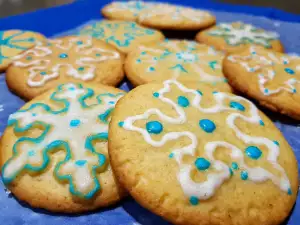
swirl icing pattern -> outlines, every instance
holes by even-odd
[[[13,155],[4,165],[2,169],[2,178],[5,184],[10,184],[19,175],[23,172],[44,172],[51,161],[51,153],[59,149],[65,151],[66,155],[64,159],[55,165],[54,176],[60,181],[67,181],[69,184],[69,190],[71,194],[82,198],[91,199],[100,189],[100,183],[97,177],[99,173],[105,171],[108,165],[108,161],[105,155],[97,152],[95,148],[96,143],[106,141],[108,136],[108,122],[110,115],[117,101],[124,94],[120,93],[115,95],[110,93],[100,94],[96,96],[93,89],[87,88],[79,84],[69,84],[60,85],[52,94],[50,98],[51,104],[37,103],[31,104],[28,108],[20,110],[13,114],[9,117],[8,126],[12,126],[16,135],[20,136],[15,143],[13,147]],[[41,134],[36,137],[32,137],[31,132],[36,129],[41,130]]]
[[[234,176],[239,176],[242,181],[247,181],[258,183],[265,182],[269,180],[273,182],[276,186],[289,195],[292,194],[290,182],[284,169],[278,162],[278,158],[280,151],[280,142],[261,136],[253,136],[243,131],[237,123],[242,123],[255,125],[264,128],[264,124],[255,105],[248,100],[244,98],[226,93],[218,92],[211,93],[209,98],[213,102],[211,106],[205,108],[201,106],[203,96],[210,93],[203,94],[200,90],[189,89],[175,80],[166,80],[163,88],[153,93],[153,97],[170,106],[175,112],[167,115],[158,108],[151,108],[147,110],[142,114],[131,116],[124,119],[124,121],[119,122],[119,126],[126,130],[134,132],[140,133],[143,139],[151,146],[159,148],[165,146],[168,142],[175,141],[182,144],[180,146],[176,145],[169,156],[170,160],[175,160],[179,167],[177,178],[185,195],[189,200],[192,205],[197,205],[200,200],[205,200],[211,198],[216,192],[219,187],[227,180]],[[203,136],[214,134],[218,137],[219,129],[224,129],[224,125],[229,129],[226,133],[226,140],[238,140],[247,148],[241,149],[236,145],[224,140],[216,140],[210,136],[211,141],[207,141]],[[218,148],[226,149],[230,161],[223,160],[216,157],[215,154]],[[200,116],[198,126],[191,125],[195,119],[188,116],[192,109]],[[169,97],[174,87],[184,93],[175,100]],[[195,171],[206,178],[196,182],[191,176]],[[271,165],[268,168],[260,165],[258,161],[264,159]],[[213,118],[220,118],[224,116],[224,121],[216,123]],[[188,162],[184,160],[187,156],[193,159]],[[178,131],[180,127],[184,127],[183,131]],[[183,139],[188,140],[184,143]],[[144,128],[141,124],[145,124]],[[201,145],[203,148],[199,149]],[[249,166],[249,159],[251,162]]]

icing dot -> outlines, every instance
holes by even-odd
[[[65,53],[63,53],[58,56],[61,58],[68,58],[68,55]]]
[[[230,167],[229,169],[230,174],[232,177],[234,173],[232,169]]]
[[[195,166],[196,166],[198,170],[203,171],[201,170],[206,170],[210,167],[211,163],[207,160],[204,158],[197,158],[197,160],[195,162]]]
[[[153,60],[157,61],[159,59],[156,57],[154,57]]]
[[[155,71],[155,68],[153,67],[149,67],[149,71],[151,71],[151,72]]]
[[[199,201],[197,197],[193,196],[189,198],[191,199],[189,200],[192,205],[198,205]]]
[[[264,93],[268,94],[269,92],[269,90],[268,89],[264,89]]]
[[[252,55],[256,55],[256,52],[254,51],[251,52]]]
[[[158,98],[159,97],[159,93],[155,92],[153,94],[154,97]]]
[[[256,70],[254,68],[250,68],[249,70],[250,72],[254,72]]]
[[[80,120],[76,119],[70,121],[70,126],[73,127],[78,127],[80,124],[81,123]]]
[[[32,37],[27,40],[30,42],[34,42],[35,40],[36,39]]]
[[[295,93],[297,92],[296,89],[293,89],[292,92]]]
[[[35,151],[34,150],[30,150],[28,153],[28,156],[31,157],[35,155]]]
[[[292,195],[292,191],[290,187],[288,190],[288,195]]]
[[[245,111],[245,107],[240,103],[239,102],[231,101],[230,103],[230,107],[236,109],[240,111]]]
[[[32,57],[31,56],[27,56],[26,59],[27,60],[32,60]]]
[[[292,75],[295,74],[295,71],[289,68],[285,68],[285,70],[284,68],[285,72]]]
[[[115,104],[115,102],[114,101],[110,101],[107,103],[111,104]]]
[[[170,153],[169,156],[169,158],[173,158],[174,157],[174,153]]]
[[[248,178],[248,172],[246,171],[241,171],[241,179],[243,180],[247,180]]]
[[[288,63],[287,59],[286,61],[285,59],[283,62],[284,65],[287,65]]]
[[[216,127],[213,121],[212,121],[208,119],[203,119],[199,121],[199,125],[201,128],[203,130],[208,133],[212,133],[216,128]]]
[[[117,124],[121,127],[123,127],[124,123],[125,122],[121,121]]]
[[[273,143],[279,146],[279,142],[274,140]]]
[[[149,133],[153,134],[157,134],[161,133],[163,129],[163,125],[160,122],[156,121],[151,121],[146,123],[146,128]]]
[[[75,163],[76,165],[80,167],[84,166],[87,162],[87,160],[77,160]]]
[[[83,71],[84,69],[84,67],[80,67],[79,66],[78,71]]]
[[[39,73],[41,74],[39,75],[44,75],[48,74],[44,71],[43,71]]]
[[[203,94],[200,90],[196,90],[198,91],[196,92],[202,96]]]
[[[70,87],[68,90],[73,91],[76,89],[74,87]]]
[[[265,125],[263,121],[261,119],[259,122],[261,126],[264,126]]]
[[[190,103],[189,104],[189,100],[185,97],[183,96],[179,96],[177,99],[178,104],[182,107],[188,107]]]
[[[136,61],[137,63],[141,63],[141,59],[137,59]]]
[[[216,94],[218,93],[218,91],[214,91],[211,93]]]
[[[238,164],[236,162],[232,162],[232,165],[231,166],[233,170],[238,170],[239,168]]]
[[[99,53],[94,54],[98,57],[100,57],[102,55]]]
[[[82,45],[84,43],[81,41],[77,41],[77,45]]]
[[[223,81],[224,83],[228,83],[228,79],[226,78],[224,78]]]
[[[34,118],[37,114],[36,113],[32,113],[32,115]]]
[[[140,53],[142,54],[140,55],[145,55],[147,53],[144,51]]]
[[[258,147],[254,146],[250,146],[246,148],[245,152],[247,156],[255,160],[259,159],[261,157],[262,153],[262,152]]]

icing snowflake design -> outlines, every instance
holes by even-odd
[[[234,63],[239,63],[246,71],[257,74],[258,78],[258,84],[260,89],[263,94],[267,96],[278,93],[282,91],[286,91],[292,93],[297,93],[296,84],[300,82],[300,57],[281,54],[272,52],[268,52],[264,54],[264,49],[258,48],[252,45],[249,49],[249,55],[245,56],[232,55],[227,58]],[[266,86],[272,83],[272,88],[267,88]],[[277,87],[274,87],[275,83]]]
[[[189,198],[191,204],[196,205],[199,200],[205,200],[211,198],[222,184],[233,176],[238,174],[242,180],[248,180],[258,183],[264,182],[270,180],[283,191],[290,195],[292,194],[289,180],[284,170],[279,164],[277,160],[280,152],[280,142],[263,137],[251,136],[241,130],[237,125],[236,119],[240,119],[246,122],[263,127],[264,124],[255,105],[246,99],[226,93],[216,92],[210,93],[213,97],[215,104],[208,108],[203,108],[201,104],[203,96],[202,92],[198,90],[188,89],[180,83],[174,80],[166,80],[163,88],[153,93],[153,97],[166,104],[176,111],[176,116],[171,116],[167,115],[158,108],[150,108],[142,114],[129,117],[118,124],[124,129],[140,133],[146,142],[154,147],[161,148],[168,142],[181,140],[186,137],[189,141],[186,145],[173,150],[169,156],[171,160],[175,160],[179,166],[177,177],[185,195]],[[219,129],[223,129],[223,124],[216,124],[212,118],[217,114],[219,119],[225,114],[225,119],[224,124],[231,130],[234,135],[231,140],[238,139],[247,145],[246,149],[241,149],[233,144],[223,140],[207,141],[202,135],[211,135],[218,133]],[[264,157],[277,172],[278,176],[267,170],[258,166],[248,166],[246,163],[246,157],[254,161]],[[225,148],[229,150],[229,155],[232,161],[230,165],[223,161],[215,158],[214,154],[218,148]],[[188,111],[193,110],[198,111],[199,119],[197,128],[189,125],[195,118],[188,118]],[[176,100],[165,96],[165,94],[171,93],[174,88],[179,89],[184,95],[178,96]],[[200,183],[191,178],[191,174],[194,170],[202,176],[206,174],[206,179]],[[177,126],[176,130],[184,130],[165,132],[163,127],[168,127],[168,125]],[[184,156],[188,156],[194,158],[193,165],[183,161]],[[200,149],[198,141],[202,144],[205,139],[207,143]],[[141,124],[137,121],[144,121],[145,126],[136,126],[136,124]],[[267,151],[263,153],[259,146],[265,146]],[[159,120],[150,120],[154,117]]]
[[[156,32],[152,29],[144,28],[133,22],[126,22],[128,21],[121,22],[117,22],[104,20],[104,21],[97,22],[92,25],[82,29],[79,33],[81,35],[86,35],[91,36],[95,38],[100,39],[110,44],[112,44],[118,47],[127,47],[137,38],[152,35]]]
[[[250,24],[246,24],[242,23],[238,23],[232,24],[228,24],[222,23],[217,26],[212,30],[208,32],[209,35],[223,37],[228,45],[236,46],[249,43],[261,45],[267,48],[271,48],[272,47],[270,42],[279,38],[278,34],[274,32],[265,31],[257,28]]]
[[[93,45],[92,38],[88,38],[74,37],[67,40],[61,39],[57,39],[49,40],[47,44],[42,45],[38,45],[33,48],[14,58],[14,66],[26,68],[28,69],[29,75],[27,83],[30,87],[40,87],[50,80],[55,79],[60,76],[60,72],[62,68],[66,69],[65,75],[85,81],[94,79],[97,66],[97,63],[108,60],[116,60],[120,58],[120,54],[116,51],[100,48]]]
[[[114,108],[115,104],[122,95],[121,93],[116,95],[108,93],[102,94],[95,96],[94,91],[89,88],[85,88],[81,85],[70,84],[66,84],[58,87],[56,91],[50,97],[52,104],[36,103],[32,104],[26,109],[20,110],[9,117],[8,125],[14,127],[14,132],[19,136],[23,133],[27,134],[17,140],[13,147],[13,155],[5,164],[2,169],[2,178],[5,184],[11,183],[22,171],[41,172],[45,171],[51,160],[51,152],[62,148],[66,154],[65,159],[55,164],[54,175],[58,180],[69,182],[69,189],[72,194],[87,199],[92,198],[96,192],[100,190],[100,184],[97,177],[99,173],[104,171],[107,167],[108,162],[105,156],[95,151],[95,147],[96,142],[106,142],[108,135],[108,122],[110,114]],[[38,128],[43,130],[39,137],[28,137],[31,131]],[[86,104],[86,99],[93,100],[93,104]]]
[[[134,17],[137,17],[142,10],[148,9],[151,7],[153,7],[154,3],[145,2],[141,1],[136,1],[120,2],[116,1],[109,5],[109,7],[107,7],[107,11],[112,12],[120,12],[128,11],[132,13]]]
[[[168,4],[158,4],[147,10],[144,10],[143,12],[139,14],[138,21],[141,22],[147,19],[150,19],[159,16],[168,16],[174,23],[174,21],[178,21],[189,20],[195,22],[202,22],[212,16],[207,11],[199,10],[187,7],[180,6]]]
[[[16,50],[20,53],[25,50],[37,43],[39,42],[33,37],[24,38],[25,35],[26,37],[29,33],[31,37],[32,36],[31,32],[21,31],[15,30],[17,31],[0,31],[0,64],[4,63],[11,59],[11,56],[6,56],[4,52],[11,49]],[[9,36],[8,33],[12,33]]]
[[[219,52],[215,51],[213,48],[198,44],[192,41],[169,41],[167,40],[155,47],[156,48],[143,46],[140,47],[141,51],[137,59],[136,60],[136,64],[140,64],[147,67],[146,71],[149,76],[153,76],[162,69],[167,67],[173,75],[171,79],[176,79],[180,76],[198,75],[199,80],[209,82],[226,82],[225,78],[218,75],[219,73],[221,76],[221,63],[223,59],[223,55]],[[211,72],[206,72],[203,68],[207,67]]]

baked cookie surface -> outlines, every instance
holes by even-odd
[[[218,92],[206,85],[184,85],[173,80],[169,80],[161,84],[151,83],[135,88],[117,103],[109,129],[109,153],[113,170],[121,183],[140,204],[175,224],[193,225],[204,224],[236,224],[252,225],[263,224],[270,225],[280,224],[288,215],[296,200],[298,189],[298,174],[297,163],[293,151],[275,125],[247,99],[227,93]]]
[[[0,71],[5,70],[9,65],[11,63],[13,58],[29,48],[33,47],[38,43],[46,41],[46,38],[41,34],[35,32],[19,30],[7,30],[5,31],[0,31]]]
[[[155,81],[162,81],[170,79],[176,79],[180,81],[188,81],[201,82],[223,87],[223,91],[230,91],[231,89],[222,73],[222,61],[224,57],[222,53],[216,51],[212,48],[208,46],[199,44],[193,41],[165,40],[165,41],[148,45],[142,46],[129,54],[126,59],[125,66],[126,75],[132,84],[135,86]]]
[[[41,95],[26,104],[19,111],[9,116],[8,125],[1,139],[0,163],[2,167],[2,180],[7,187],[18,199],[29,203],[32,207],[43,208],[51,211],[71,213],[93,210],[97,208],[107,206],[119,201],[124,193],[115,180],[110,166],[107,149],[108,125],[112,111],[116,103],[124,94],[121,90],[102,85],[80,84],[69,83],[64,84]]]
[[[262,46],[265,48],[280,52],[284,52],[283,47],[279,39],[279,35],[275,32],[267,31],[254,26],[250,24],[246,24],[241,22],[236,22],[234,23],[220,23],[215,26],[203,31],[201,31],[196,35],[196,39],[198,42],[213,46],[217,49],[230,53],[238,52],[251,45],[255,45]]]
[[[206,28],[215,24],[217,18],[207,11],[181,6],[169,4],[160,3],[152,6],[148,9],[146,9],[140,12],[137,20],[139,24],[158,29],[181,30],[197,30]]]
[[[60,84],[67,82],[78,81],[94,83],[100,83],[113,86],[118,84],[124,77],[123,66],[123,56],[113,47],[99,40],[88,37],[67,36],[62,38],[50,40],[46,43],[35,47],[26,51],[22,54],[16,57],[14,63],[8,68],[6,76],[6,81],[9,88],[23,98],[27,99],[31,99],[44,92]]]
[[[160,41],[164,39],[164,35],[159,31],[148,28],[141,26],[134,22],[113,20],[102,20],[98,22],[83,28],[79,33],[79,35],[86,35],[103,41],[116,47],[120,52],[127,53],[137,48],[139,45],[157,41]]]
[[[225,58],[223,65],[223,71],[232,86],[243,93],[259,101],[260,104],[274,111],[277,111],[298,120],[300,119],[300,58],[296,56],[292,56],[267,50],[260,47],[252,46],[237,54],[232,54]]]

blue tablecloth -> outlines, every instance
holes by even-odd
[[[69,216],[58,214],[54,214],[41,210],[33,209],[23,203],[18,201],[5,191],[3,184],[0,181],[0,224],[11,225],[31,224],[38,225],[48,225],[52,224],[71,225],[87,225],[91,224],[108,225],[135,225],[139,224],[148,225],[153,224],[164,225],[168,223],[138,205],[133,199],[129,198],[114,207],[87,214],[74,216]],[[59,7],[37,11],[29,14],[0,19],[0,29],[10,29],[14,28],[34,30],[42,33],[49,37],[59,36],[76,33],[80,27],[90,23],[93,23],[95,19],[100,19],[100,9],[107,1],[83,0],[70,4]],[[277,31],[281,35],[281,39],[287,52],[300,54],[300,16],[285,13],[281,11],[268,8],[260,8],[240,6],[231,6],[223,4],[212,3],[209,1],[195,1],[185,1],[186,5],[212,10],[217,17],[218,21],[226,22],[237,21],[237,20],[256,25],[266,29]],[[8,91],[5,81],[5,76],[0,76],[0,133],[5,129],[8,116],[22,106],[23,101]],[[277,117],[276,115],[270,114],[277,126],[283,133],[295,152],[298,160],[300,163],[300,126],[294,122],[288,121]],[[291,216],[285,223],[291,225],[298,225],[300,220],[300,206],[296,204],[295,208]],[[125,90],[130,90],[126,82],[122,84],[121,88]],[[168,2],[178,3],[182,3],[177,0],[171,0]]]

